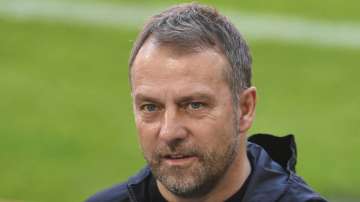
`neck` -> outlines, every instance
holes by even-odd
[[[247,156],[246,145],[246,141],[242,141],[241,145],[239,147],[239,151],[233,162],[230,166],[226,172],[223,177],[211,191],[205,195],[200,197],[194,198],[185,198],[175,195],[168,190],[166,188],[161,182],[157,181],[157,185],[161,194],[167,201],[176,202],[201,202],[220,201],[224,201],[230,197],[238,191],[243,185],[247,178],[251,172],[251,168],[249,160]]]

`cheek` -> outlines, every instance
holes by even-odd
[[[157,139],[158,135],[158,124],[154,123],[148,124],[150,123],[146,123],[138,119],[136,119],[136,126],[138,135],[138,139],[140,143],[142,149],[145,154],[147,154],[151,153],[155,150],[156,146]]]
[[[219,149],[229,144],[229,142],[233,140],[233,136],[234,132],[233,128],[232,121],[225,122],[221,121],[220,122],[216,120],[208,120],[200,123],[198,122],[192,124],[192,131],[193,137],[198,145],[209,150]]]

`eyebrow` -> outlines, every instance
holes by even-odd
[[[138,102],[145,101],[159,103],[160,103],[160,99],[156,98],[157,97],[153,97],[140,93],[138,94],[136,94],[134,98],[136,104]]]
[[[197,92],[186,95],[175,99],[175,102],[178,103],[182,103],[187,102],[198,99],[201,100],[208,100],[212,101],[214,100],[213,96],[208,93]],[[151,96],[141,93],[135,95],[135,103],[138,103],[144,101],[152,102],[157,103],[161,103],[161,100],[156,97]]]
[[[207,93],[193,93],[193,94],[181,97],[177,99],[176,98],[176,103],[182,103],[192,101],[197,99],[204,100],[211,100],[209,101],[213,100],[212,96]]]

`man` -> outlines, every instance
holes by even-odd
[[[104,202],[127,201],[135,202],[150,201],[158,202],[165,201],[183,202],[190,201],[204,202],[231,201],[326,201],[316,193],[295,173],[296,153],[295,144],[292,136],[280,138],[258,134],[247,139],[247,132],[251,126],[255,115],[256,95],[256,88],[251,85],[251,57],[246,43],[238,31],[227,19],[212,8],[197,4],[183,4],[169,9],[151,18],[146,24],[134,45],[129,64],[129,76],[132,90],[133,104],[136,125],[142,150],[148,166],[126,182],[99,193],[89,199],[88,202]]]

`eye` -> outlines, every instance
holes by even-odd
[[[158,110],[158,107],[154,104],[145,104],[141,106],[140,109],[145,112],[154,112]]]
[[[200,102],[192,102],[188,104],[188,108],[192,110],[198,110],[204,107],[204,104]]]

